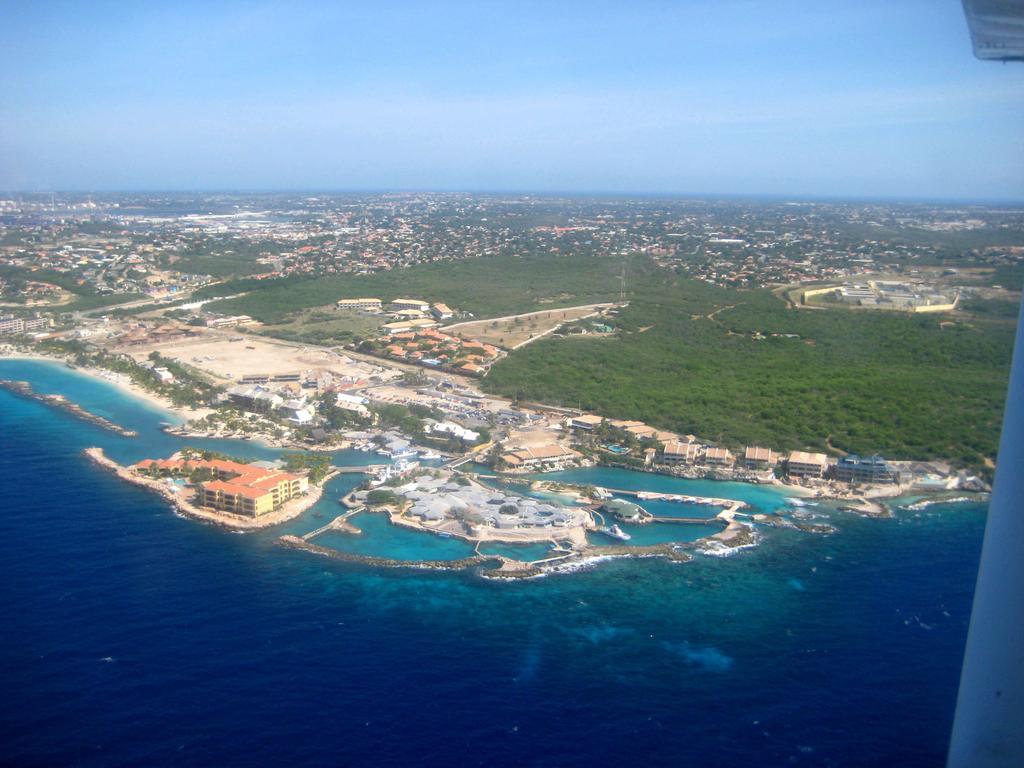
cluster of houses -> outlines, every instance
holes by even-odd
[[[287,398],[260,384],[241,384],[229,387],[221,397],[225,401],[237,405],[245,411],[264,414],[277,413],[296,425],[304,426],[313,422],[315,411],[315,401],[310,400],[306,394],[300,392],[291,394]]]
[[[875,483],[898,482],[898,474],[883,457],[877,455],[866,457],[850,455],[831,460],[825,453],[801,451],[780,453],[770,448],[759,446],[746,446],[740,456],[727,448],[703,444],[693,435],[681,436],[654,428],[641,422],[609,419],[590,414],[583,414],[569,419],[567,426],[576,433],[592,433],[604,425],[641,440],[658,444],[644,449],[644,459],[647,464],[702,466],[713,469],[764,472],[783,471],[789,478],[800,479],[831,478],[848,483]],[[615,452],[618,445],[605,447]]]
[[[412,362],[432,367],[448,369],[458,373],[477,376],[482,375],[501,353],[497,347],[481,342],[449,335],[435,329],[428,328],[419,330],[408,330],[392,333],[381,342],[385,345],[382,351],[389,357],[407,362]]]
[[[118,338],[119,343],[126,346],[136,346],[146,344],[160,344],[183,340],[200,336],[202,332],[198,329],[181,323],[170,321],[156,323],[149,321],[135,321],[122,324],[123,331]]]

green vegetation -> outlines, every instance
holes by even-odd
[[[281,324],[267,325],[260,329],[261,333],[274,337],[305,343],[323,345],[358,343],[364,339],[377,336],[381,331],[381,324],[387,320],[377,316],[368,316],[356,312],[337,310],[332,307],[302,310],[290,313],[282,319]]]
[[[372,425],[372,418],[365,418],[353,411],[337,407],[334,392],[329,392],[322,394],[318,400],[317,413],[323,418],[325,427],[329,430],[334,431],[356,428],[364,428]]]
[[[184,460],[201,459],[206,461],[219,460],[229,461],[241,464],[248,464],[252,462],[252,459],[246,458],[242,458],[214,450],[195,448],[196,447],[187,446],[181,449],[180,454]]]
[[[33,270],[22,267],[0,264],[0,276],[16,286],[26,281],[42,282],[54,285],[75,295],[75,299],[68,304],[56,305],[49,308],[63,312],[79,311],[120,304],[143,298],[142,294],[99,294],[92,285],[82,279],[63,273],[45,269]],[[48,307],[38,307],[43,310]]]
[[[331,455],[326,453],[305,452],[307,453],[294,453],[286,454],[282,457],[285,462],[285,468],[290,471],[302,470],[304,469],[309,471],[308,479],[311,484],[317,485],[321,483],[330,471],[331,461]]]
[[[145,298],[142,294],[134,293],[126,293],[124,294],[95,294],[81,295],[71,302],[54,308],[63,312],[85,311],[105,307],[111,307]]]
[[[250,464],[250,459],[239,458],[217,451],[200,449],[186,445],[180,452],[181,458],[187,462],[199,460],[209,461],[218,460],[229,461],[241,464]],[[187,476],[189,482],[196,484],[217,478],[217,473],[208,467],[194,467],[189,469]],[[167,477],[183,476],[179,471],[153,466],[143,470],[143,474],[156,479]]]
[[[615,339],[546,339],[523,348],[496,364],[482,386],[491,392],[592,410],[612,417],[640,419],[656,426],[736,446],[754,443],[785,449],[804,447],[865,453],[878,451],[894,458],[948,458],[979,469],[996,452],[1014,330],[1006,320],[950,322],[951,316],[901,316],[885,313],[839,313],[792,309],[766,291],[733,291],[682,280],[657,286],[636,297],[618,318],[619,334]]]
[[[247,314],[265,323],[285,322],[289,313],[308,308],[329,305],[342,298],[375,297],[385,301],[404,296],[443,302],[454,308],[481,317],[498,316],[540,309],[581,304],[613,299],[618,296],[622,261],[617,259],[599,259],[576,256],[507,256],[435,263],[365,275],[341,275],[306,279],[242,280],[204,288],[195,297],[249,291],[247,295],[210,304],[207,309],[228,314]],[[637,278],[650,279],[654,268],[646,260],[634,259],[630,265],[631,282]]]
[[[68,356],[76,365],[97,367],[128,376],[132,381],[147,390],[168,398],[174,405],[195,407],[209,402],[218,389],[195,369],[165,358],[154,352],[148,356],[154,367],[165,367],[173,374],[174,381],[162,382],[151,369],[141,365],[128,356],[108,353],[104,351],[93,351],[80,342],[73,340],[47,339],[38,343],[38,348],[43,352]]]
[[[372,406],[372,411],[375,415],[377,423],[381,428],[386,429],[394,428],[406,434],[415,436],[423,434],[424,427],[423,417],[413,412],[410,407],[397,404],[377,403]]]
[[[1020,307],[1020,302],[1003,299],[990,299],[972,298],[961,301],[960,310],[972,314],[979,318],[1000,319],[1011,322],[1016,321]]]
[[[266,271],[267,267],[257,262],[262,257],[273,257],[289,247],[271,241],[261,242],[251,242],[242,238],[228,237],[213,237],[191,242],[169,254],[162,254],[159,260],[160,266],[171,268],[179,272],[212,276],[217,278],[251,274]]]
[[[369,504],[374,505],[384,505],[394,503],[399,499],[393,491],[385,489],[375,489],[368,492],[366,499]]]
[[[95,290],[83,280],[64,273],[46,269],[40,269],[34,270],[23,267],[6,264],[0,264],[0,277],[17,284],[29,281],[41,282],[51,284],[77,295],[94,294]]]

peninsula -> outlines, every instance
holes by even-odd
[[[176,510],[189,517],[236,529],[258,529],[280,524],[299,516],[319,500],[323,490],[323,483],[334,475],[329,472],[316,484],[310,484],[308,473],[294,474],[229,460],[176,455],[166,460],[145,460],[126,468],[107,457],[100,447],[90,447],[83,453],[96,464],[115,473],[121,479],[156,493],[168,501]]]

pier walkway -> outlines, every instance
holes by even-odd
[[[450,470],[454,470],[471,461],[476,457],[471,454],[453,460],[443,466],[444,469]]]
[[[645,518],[645,522],[671,523],[692,524],[712,524],[717,523],[727,525],[728,521],[718,515],[705,518],[701,517],[670,517],[649,515]]]
[[[375,465],[355,466],[343,466],[333,468],[340,474],[375,474],[383,470],[386,465]]]

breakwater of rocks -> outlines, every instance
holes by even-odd
[[[318,545],[300,536],[286,535],[278,539],[279,544],[287,548],[300,550],[337,560],[375,567],[451,571],[471,570],[481,577],[492,579],[513,579],[534,578],[550,572],[573,570],[589,563],[620,557],[635,557],[639,558],[660,557],[676,562],[686,562],[692,560],[694,556],[682,550],[681,545],[668,543],[645,546],[591,546],[562,557],[554,557],[549,560],[526,562],[499,555],[475,555],[463,558],[444,560],[401,560],[385,557],[356,554]]]
[[[138,432],[126,429],[115,423],[101,416],[91,413],[63,396],[58,394],[44,394],[35,392],[29,382],[5,380],[0,379],[0,387],[21,396],[39,401],[61,409],[82,420],[96,425],[125,437],[136,437]]]

